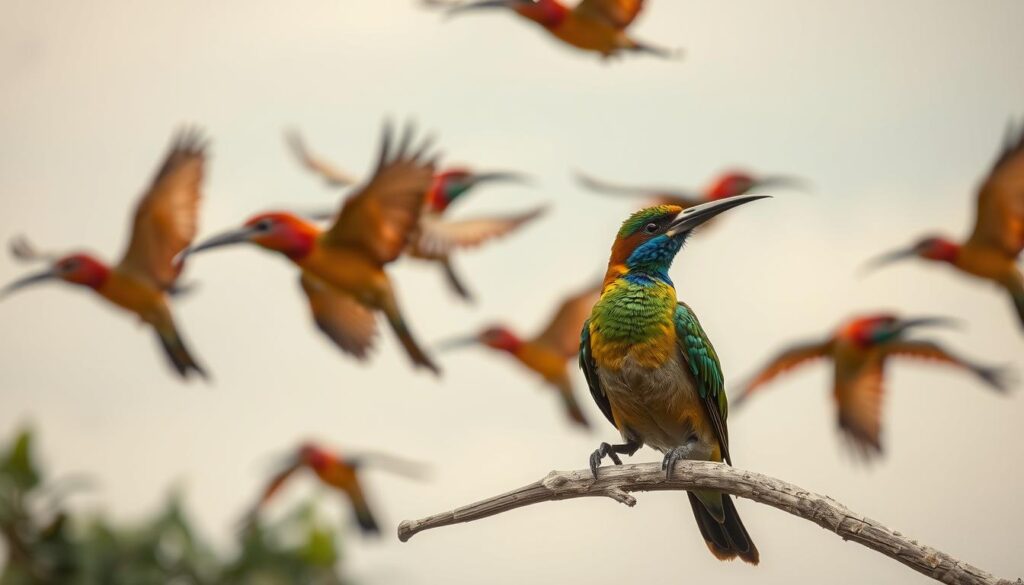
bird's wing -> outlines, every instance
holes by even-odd
[[[882,449],[880,439],[883,396],[883,380],[884,358],[880,352],[870,357],[855,375],[838,383],[835,390],[835,396],[838,406],[838,424],[841,430],[850,440],[853,447],[866,458],[880,454]]]
[[[919,358],[947,364],[964,369],[974,374],[991,387],[999,391],[1007,391],[1007,386],[1004,373],[1001,369],[981,365],[960,357],[946,350],[936,343],[927,341],[897,341],[884,344],[879,348],[886,357],[890,356]]]
[[[301,462],[296,458],[294,462],[290,463],[273,475],[264,488],[255,509],[259,509],[272,499],[287,481],[301,466]]]
[[[148,279],[161,288],[166,289],[172,286],[180,271],[180,264],[175,262],[175,257],[190,244],[197,232],[201,188],[204,175],[206,141],[197,129],[185,129],[176,136],[148,191],[144,194],[136,209],[130,242],[118,268]]]
[[[574,9],[575,13],[580,16],[602,21],[618,29],[624,29],[632,23],[644,6],[644,0],[582,0]]]
[[[831,342],[814,342],[794,345],[784,350],[773,358],[769,363],[765,365],[753,379],[749,381],[743,389],[733,400],[735,406],[744,401],[763,385],[773,380],[778,376],[800,365],[812,360],[827,357],[833,348]]]
[[[547,326],[533,341],[537,343],[551,347],[569,359],[575,356],[579,350],[579,332],[588,318],[594,306],[600,298],[600,286],[594,286],[586,289],[564,300],[555,313]]]
[[[353,175],[341,170],[313,153],[308,149],[304,140],[298,131],[293,130],[286,133],[286,141],[294,155],[306,169],[320,176],[331,186],[342,187],[354,184],[357,180]]]
[[[509,216],[481,218],[462,220],[446,220],[435,216],[429,219],[425,216],[421,219],[417,245],[418,249],[427,257],[444,258],[457,248],[472,248],[480,245],[489,240],[503,236],[513,231],[544,213],[545,209],[541,207],[527,212]]]
[[[307,297],[314,320],[318,328],[342,350],[360,359],[366,358],[369,350],[372,346],[376,335],[376,320],[373,312],[351,296],[334,291],[327,284],[307,272],[303,272],[300,283]]]
[[[583,372],[593,399],[609,422],[617,428],[613,415],[610,403],[600,384],[600,380],[596,370],[596,364],[592,354],[590,334],[590,322],[588,318],[583,326],[580,336],[578,364]]]
[[[1016,130],[1011,125],[1003,148],[992,170],[978,192],[976,223],[969,240],[973,244],[998,249],[1013,258],[1017,257],[1024,248],[1024,126]]]
[[[702,202],[701,198],[694,193],[678,190],[653,187],[633,186],[612,183],[581,173],[577,173],[577,178],[581,185],[590,190],[604,194],[643,197],[668,201],[670,200],[683,207],[691,207]]]
[[[691,372],[698,384],[698,389],[704,406],[720,445],[721,454],[725,462],[731,465],[726,422],[728,411],[728,403],[724,385],[724,377],[717,354],[694,313],[685,303],[679,302],[677,306],[674,320],[679,350],[683,360],[687,363]]]
[[[405,247],[418,222],[424,206],[425,195],[434,175],[436,161],[428,153],[430,141],[424,141],[417,147],[412,146],[413,130],[411,125],[406,127],[398,145],[393,148],[393,134],[389,126],[385,126],[379,161],[371,179],[345,202],[333,226],[324,234],[322,242],[330,246],[355,248],[368,254],[376,261],[382,264],[395,260]]]

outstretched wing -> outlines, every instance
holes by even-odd
[[[728,430],[726,424],[728,412],[728,403],[724,385],[724,377],[717,354],[692,310],[684,302],[678,302],[675,315],[675,326],[680,354],[698,383],[698,388],[705,409],[719,442],[722,456],[726,463],[731,464],[731,458],[728,443]]]
[[[313,154],[307,147],[301,135],[298,131],[293,130],[286,133],[286,140],[294,155],[305,168],[323,178],[326,183],[333,187],[345,187],[353,184],[357,181],[354,176],[339,169],[325,160]]]
[[[601,387],[600,382],[592,352],[590,334],[590,322],[588,318],[583,325],[580,336],[578,364],[583,372],[592,397],[605,417],[612,425],[617,427],[613,416],[610,402]]]
[[[588,189],[602,194],[642,197],[654,199],[662,203],[671,203],[686,208],[694,206],[702,202],[701,198],[694,193],[677,190],[652,187],[632,186],[612,183],[581,173],[577,173],[577,178],[581,185]]]
[[[643,8],[644,0],[582,0],[574,10],[577,15],[602,21],[616,28],[623,29],[629,26]]]
[[[780,375],[800,365],[813,360],[827,357],[832,352],[832,342],[823,342],[798,344],[785,349],[764,366],[759,372],[743,389],[733,400],[734,406],[738,406],[763,385],[773,380]]]
[[[397,258],[406,245],[419,220],[424,204],[425,195],[434,175],[436,161],[429,153],[430,141],[424,141],[417,147],[413,147],[413,127],[407,124],[397,147],[392,148],[393,136],[390,126],[386,125],[378,164],[369,182],[345,202],[335,223],[323,236],[323,244],[331,246],[357,248],[381,264],[390,262]]]
[[[148,191],[144,194],[136,209],[130,242],[118,268],[149,280],[160,288],[167,289],[172,286],[180,272],[181,265],[175,262],[175,257],[190,244],[197,232],[202,182],[204,175],[206,141],[197,129],[185,129],[177,135]]]
[[[1007,382],[1004,371],[999,368],[981,365],[960,357],[950,352],[933,342],[923,341],[897,341],[880,345],[880,350],[886,356],[910,357],[929,360],[947,364],[969,371],[978,377],[985,383],[996,390],[1002,392],[1008,390]]]
[[[992,170],[981,187],[978,195],[976,220],[974,230],[969,240],[970,244],[994,248],[1015,259],[1024,248],[1024,125],[1016,129],[1011,123],[1004,146]]]
[[[327,284],[307,272],[303,272],[300,283],[308,298],[310,308],[317,327],[341,349],[360,359],[366,358],[369,350],[372,346],[376,335],[376,321],[374,313],[351,296],[334,291]]]
[[[436,216],[425,216],[421,219],[417,247],[419,252],[427,258],[445,258],[456,248],[472,248],[480,245],[489,240],[504,236],[543,214],[546,209],[542,207],[527,212],[509,216],[471,219],[465,220],[446,220]]]
[[[862,365],[860,370],[848,377],[841,378],[837,383],[835,393],[838,409],[838,425],[856,451],[866,459],[881,453],[881,419],[884,394],[883,389],[883,377],[884,361],[882,352],[876,352]]]
[[[579,350],[579,332],[590,315],[594,306],[600,298],[600,285],[587,288],[564,300],[555,313],[548,325],[533,341],[555,349],[568,359],[574,357]]]

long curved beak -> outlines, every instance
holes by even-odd
[[[250,241],[252,237],[256,234],[255,228],[247,226],[239,229],[230,231],[210,238],[198,244],[189,247],[182,251],[179,257],[182,260],[189,256],[199,252],[219,247]]]
[[[449,351],[469,347],[478,343],[478,340],[476,336],[469,336],[467,337],[459,337],[446,340],[440,343],[435,347],[436,351]]]
[[[498,171],[496,172],[487,172],[474,174],[472,180],[473,185],[489,182],[508,182],[524,184],[529,184],[533,182],[529,177],[523,174],[515,172]]]
[[[863,267],[863,272],[870,272],[899,261],[911,258],[916,257],[916,250],[912,248],[907,248],[886,253],[869,260]]]
[[[762,195],[744,195],[714,201],[687,208],[678,214],[665,235],[674,237],[688,233],[703,223],[728,210],[750,202],[770,197]]]
[[[446,11],[446,15],[450,17],[473,11],[477,11],[481,9],[502,8],[508,8],[512,6],[508,0],[479,0],[481,1],[470,2],[451,7]]]
[[[809,182],[802,178],[792,176],[780,175],[775,175],[771,176],[767,176],[755,179],[753,189],[772,188],[778,188],[791,189],[799,191],[809,191],[810,187]]]
[[[957,327],[961,325],[960,321],[951,318],[938,316],[930,316],[904,320],[901,320],[897,326],[900,331],[903,331],[912,328],[924,326]]]
[[[57,273],[52,268],[44,271],[26,276],[9,284],[0,291],[0,299],[1,299],[18,290],[38,283],[43,282],[57,278]]]

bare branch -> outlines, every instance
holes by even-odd
[[[656,463],[603,467],[595,480],[589,470],[551,472],[543,479],[508,493],[415,521],[403,521],[398,528],[399,539],[403,542],[424,530],[476,520],[535,503],[583,497],[609,497],[631,507],[637,502],[629,492],[710,489],[753,500],[813,522],[847,540],[851,540],[896,560],[933,579],[952,585],[1020,585],[1024,582],[1001,579],[935,549],[922,545],[875,521],[852,511],[829,497],[816,494],[775,478],[713,462],[681,461],[670,480]]]

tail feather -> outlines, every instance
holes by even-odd
[[[561,399],[565,413],[572,422],[582,428],[590,428],[590,424],[585,416],[579,403],[576,398],[571,385],[567,379],[556,385],[555,389],[558,393]]]
[[[419,367],[426,367],[436,375],[440,375],[440,369],[422,349],[416,341],[404,320],[398,308],[397,303],[392,296],[387,302],[384,311],[390,325],[402,344],[406,352],[414,364]]]
[[[449,258],[444,258],[441,262],[447,280],[451,288],[463,299],[467,301],[473,301],[472,295],[462,281],[460,276],[456,273]]]
[[[630,51],[647,54],[666,59],[681,59],[683,54],[682,50],[662,47],[638,41],[632,40],[632,44],[629,48]]]
[[[1010,293],[1020,321],[1021,326],[1024,327],[1024,287],[1016,289],[1011,289]]]
[[[380,528],[373,515],[369,507],[365,501],[361,500],[357,502],[352,502],[356,520],[362,532],[367,535],[380,535]]]
[[[170,325],[156,328],[157,336],[171,365],[181,377],[187,379],[192,372],[207,380],[209,376],[205,370],[192,356],[174,325]]]
[[[700,531],[711,553],[720,560],[732,560],[738,557],[745,562],[755,565],[759,564],[759,552],[746,530],[731,499],[728,495],[722,494],[722,501],[724,513],[724,522],[720,522],[715,519],[694,493],[688,493],[689,500]]]

